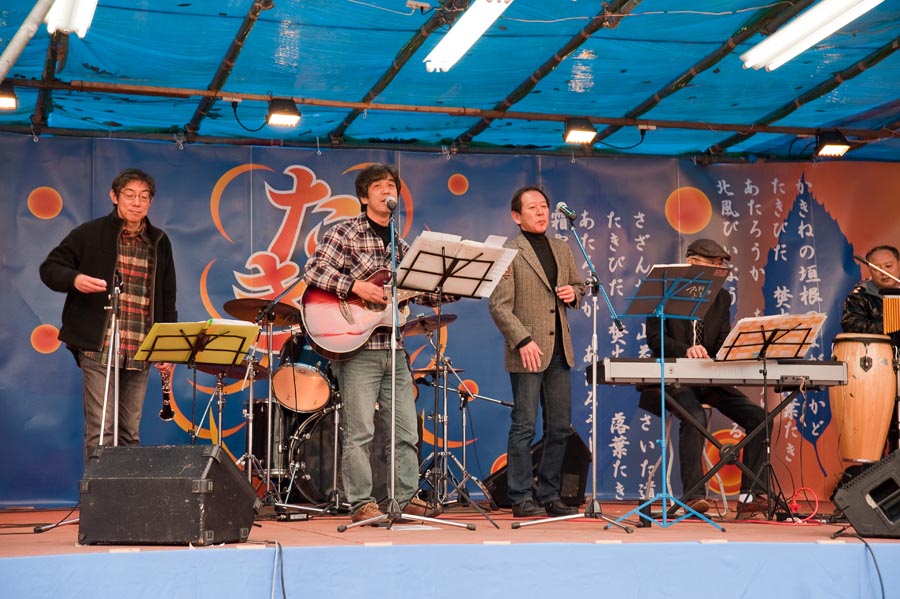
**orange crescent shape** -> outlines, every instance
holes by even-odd
[[[200,289],[200,298],[203,305],[209,315],[214,318],[221,318],[221,317],[217,309],[212,304],[207,288],[208,275],[215,260],[214,258],[205,266],[201,274],[199,285]]]
[[[230,243],[234,243],[225,230],[221,222],[220,211],[221,198],[225,188],[238,176],[244,173],[254,170],[265,170],[270,172],[274,172],[274,170],[266,166],[255,164],[243,164],[229,170],[219,178],[213,188],[210,198],[210,211],[213,222],[221,235]]]
[[[442,443],[442,439],[435,436],[433,432],[423,425],[422,430],[422,439],[423,443],[435,447]],[[448,440],[447,446],[449,450],[462,447],[462,442]],[[466,445],[470,445],[474,443],[476,439],[466,441]],[[423,410],[421,414],[423,419],[425,418],[425,411]]]

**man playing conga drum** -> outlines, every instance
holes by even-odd
[[[889,344],[893,347],[886,351],[891,359],[900,344],[900,331],[896,331],[884,337],[884,317],[885,311],[883,290],[900,289],[900,253],[894,246],[880,245],[870,249],[864,258],[868,264],[869,278],[865,279],[855,286],[844,302],[841,323],[845,335],[839,335],[835,340],[836,354],[838,345],[844,341],[851,343],[860,338],[866,346],[867,356],[869,352],[875,357],[878,345],[885,346]],[[897,413],[895,397],[881,398],[894,404],[893,414],[887,439],[888,451],[898,448]],[[893,368],[884,368],[886,375],[896,377]],[[892,380],[890,386],[893,392],[888,395],[896,395],[896,388]],[[848,361],[848,368],[852,371],[856,364]],[[855,462],[854,456],[841,456]],[[879,398],[866,398],[868,402]],[[848,333],[856,333],[855,337]],[[876,392],[873,387],[870,392]],[[834,413],[835,406],[831,406]]]

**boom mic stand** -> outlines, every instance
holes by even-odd
[[[599,285],[599,278],[574,224],[576,214],[561,210],[564,205],[560,205],[556,208],[568,218],[571,229],[590,271],[590,276],[585,285],[590,289],[592,298],[591,376],[591,435],[590,442],[591,464],[591,495],[586,503],[584,512],[570,515],[523,522],[515,522],[510,526],[514,529],[550,522],[580,518],[599,519],[606,522],[606,530],[612,525],[620,527],[628,534],[634,533],[632,527],[602,514],[601,506],[597,497],[597,466],[596,462],[597,430],[597,382],[598,336],[597,332],[598,292],[602,294],[613,321],[620,332],[625,330],[603,287]]]

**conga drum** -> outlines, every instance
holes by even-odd
[[[838,435],[839,455],[842,460],[850,462],[876,462],[882,458],[897,390],[897,382],[894,366],[894,355],[890,337],[885,335],[847,333],[835,335],[832,347],[832,359],[847,362],[848,384],[829,388],[832,417]]]

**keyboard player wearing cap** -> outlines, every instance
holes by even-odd
[[[720,289],[702,320],[665,319],[665,357],[707,359],[716,355],[731,329],[730,314],[731,300],[728,290]],[[675,401],[703,425],[707,425],[707,415],[702,405],[712,406],[747,431],[751,431],[765,419],[765,410],[752,402],[743,392],[732,386],[682,386],[667,389],[667,402]],[[689,422],[680,420],[678,450],[683,493],[695,487],[703,477],[702,464],[705,436]],[[721,245],[710,239],[697,239],[688,246],[686,257],[688,263],[709,266],[724,266],[732,257]],[[743,475],[737,511],[739,517],[766,510],[767,501],[762,489],[754,486],[752,478]],[[764,438],[759,434],[745,446],[742,459],[745,466],[763,481]],[[646,322],[647,340],[650,349],[657,358],[661,350],[660,327],[657,317],[649,317]],[[639,404],[645,410],[660,416],[660,389],[650,388],[642,391]],[[691,496],[682,498],[688,506],[701,514],[710,508],[701,488],[692,492]]]

